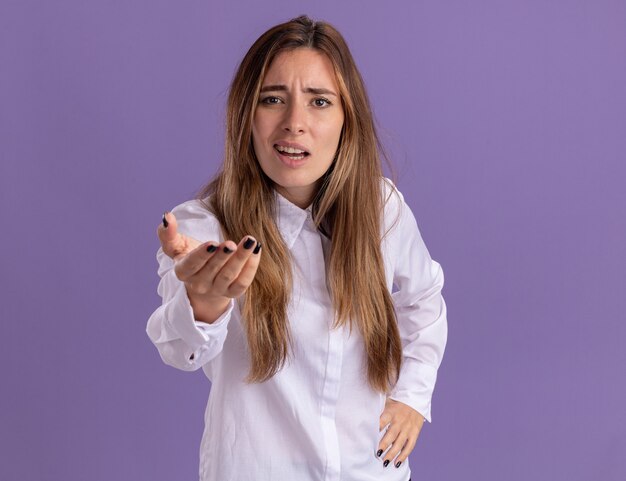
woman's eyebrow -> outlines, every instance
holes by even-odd
[[[310,93],[319,95],[321,94],[337,96],[337,94],[330,90],[323,88],[308,87],[301,90],[305,93]],[[271,91],[288,91],[287,85],[277,84],[275,85],[267,85],[261,88],[260,93]]]

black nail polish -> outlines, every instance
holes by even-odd
[[[379,449],[376,454],[378,458],[379,457],[380,457],[383,452],[383,450],[381,449]]]
[[[259,242],[255,248],[253,252],[253,254],[258,254],[262,246],[263,245]]]
[[[225,246],[223,250],[224,252],[228,254],[234,251],[229,248]]]
[[[384,467],[387,467],[390,461],[389,460],[385,460],[385,462],[383,464]]]
[[[254,239],[250,238],[249,238],[244,242],[243,246],[246,250],[250,249],[255,243]]]
[[[398,469],[401,464],[401,461],[398,461],[395,465],[396,469],[397,467]]]
[[[167,210],[166,212],[164,212],[162,219],[164,227],[165,228],[167,228],[169,224],[166,219],[166,217],[165,217],[168,212]]]
[[[207,248],[207,252],[212,253],[216,251],[217,250],[217,246],[213,245],[209,245]]]

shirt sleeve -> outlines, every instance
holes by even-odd
[[[149,317],[146,329],[148,336],[157,349],[164,363],[185,371],[195,371],[218,355],[222,349],[227,333],[227,328],[235,302],[231,299],[227,309],[214,323],[206,323],[198,321],[194,318],[193,312],[184,283],[177,278],[174,269],[174,261],[159,248],[155,257],[159,265],[158,272],[160,280],[156,291],[162,299],[162,303]],[[175,207],[172,212],[176,217],[179,232],[203,242],[211,240],[221,240],[218,221],[195,200],[186,202]]]
[[[403,351],[403,363],[398,381],[388,397],[407,404],[431,422],[431,401],[437,377],[437,372],[442,360],[447,340],[447,308],[441,292],[444,282],[444,275],[440,264],[432,259],[423,240],[412,211],[398,191],[400,208],[395,246],[397,251],[394,273],[394,283],[397,289],[392,295],[394,301]]]

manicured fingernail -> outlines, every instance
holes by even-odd
[[[383,464],[384,467],[387,467],[390,461],[389,460],[385,460],[385,462]]]
[[[162,218],[163,224],[165,229],[166,228],[167,228],[169,224],[166,219],[166,214],[170,211],[165,211]]]
[[[261,243],[257,243],[257,245],[254,250],[253,253],[254,254],[258,254],[262,246],[262,244]]]
[[[398,469],[401,464],[401,461],[398,461],[395,465],[396,469],[397,467]]]
[[[216,251],[218,247],[212,244],[207,247],[207,252],[212,253]]]
[[[234,251],[229,248],[225,246],[223,250],[224,252],[228,254]]]
[[[249,249],[255,244],[255,240],[251,238],[248,238],[244,243],[243,245],[244,249],[248,250]]]
[[[380,457],[383,452],[382,448],[381,450],[380,448],[377,452],[377,457]]]

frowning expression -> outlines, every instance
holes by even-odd
[[[310,203],[319,187],[321,178],[331,165],[337,150],[344,121],[344,113],[332,63],[324,53],[314,49],[301,47],[294,50],[280,52],[272,62],[261,84],[261,92],[254,116],[252,130],[253,144],[256,156],[264,173],[275,183],[275,188],[291,202],[305,209]]]

